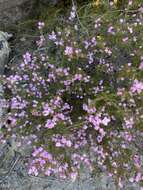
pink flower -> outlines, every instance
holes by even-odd
[[[135,181],[138,182],[140,181],[142,177],[141,173],[137,173],[136,178],[135,176]]]
[[[82,78],[82,74],[75,74],[74,79],[75,80],[79,80],[79,82]]]
[[[72,172],[70,175],[70,176],[73,182],[74,181],[75,181],[78,175],[77,172]]]
[[[141,166],[141,160],[139,156],[138,155],[134,155],[134,158],[133,158],[135,166],[138,168],[142,167]]]
[[[52,168],[49,167],[45,172],[45,175],[50,176],[53,172]]]
[[[114,35],[115,33],[114,27],[112,26],[109,27],[107,32],[110,33]]]
[[[128,41],[128,37],[126,37],[122,39],[123,42],[127,42]]]
[[[72,21],[73,21],[76,16],[76,8],[77,7],[73,6],[71,11],[70,14],[69,20]]]
[[[112,53],[112,51],[107,47],[106,46],[105,51],[108,55],[111,55]]]
[[[139,69],[143,70],[143,60],[140,64]]]
[[[106,117],[104,117],[103,121],[102,119],[102,124],[106,126],[107,126],[110,121],[111,121],[110,118]]]
[[[38,22],[38,29],[42,29],[45,25],[45,23],[43,22]]]
[[[88,52],[88,56],[87,54],[88,59],[88,63],[91,64],[94,62],[93,53],[94,52]]]
[[[131,91],[134,93],[138,92],[136,93],[140,94],[143,90],[143,83],[139,81],[136,79],[135,79],[131,88]]]
[[[103,138],[103,137],[99,135],[98,137],[97,135],[97,139],[98,143],[102,142]]]
[[[64,53],[66,53],[64,54],[71,57],[73,54],[73,47],[67,46],[65,49]]]
[[[48,119],[46,124],[45,127],[50,129],[55,127],[56,124],[53,120],[49,119]]]
[[[90,42],[86,41],[82,42],[84,43],[85,49],[88,49],[91,44]]]
[[[130,133],[126,132],[124,132],[123,136],[125,140],[131,142],[132,140],[132,135]]]
[[[63,147],[63,145],[59,142],[57,142],[56,145],[56,147]]]
[[[72,146],[72,144],[70,140],[69,139],[66,143],[67,146],[70,147]]]
[[[48,104],[45,104],[43,110],[44,108],[43,115],[45,116],[49,116],[47,115],[53,114],[53,109],[52,111],[51,106],[50,108]]]
[[[121,178],[119,178],[119,183],[118,184],[120,188],[123,188],[123,184],[122,183]]]
[[[56,39],[56,35],[54,31],[52,31],[52,33],[48,36],[49,38],[49,40],[51,40],[55,41]]]
[[[27,52],[23,55],[24,63],[26,64],[30,62],[31,62],[32,58],[31,60],[31,54],[28,52]]]
[[[128,180],[132,183],[134,182],[134,178],[133,177]]]
[[[104,137],[106,133],[104,130],[105,129],[99,128],[99,133],[100,133],[102,137]]]
[[[95,37],[93,37],[91,41],[92,43],[92,47],[96,46],[97,42]]]
[[[33,166],[29,169],[28,174],[31,175],[32,174],[36,176],[38,175],[38,172],[35,166]]]
[[[124,122],[123,126],[125,129],[127,128],[127,129],[131,128],[129,129],[133,128],[133,126],[134,122],[132,117],[128,119],[125,118],[124,121],[125,119],[125,124]]]
[[[88,121],[89,119],[89,122],[93,124],[95,129],[98,130],[99,128],[100,123],[101,125],[101,119],[97,116],[90,115]]]
[[[124,92],[125,89],[123,88],[118,88],[117,90],[117,94],[118,96],[122,96]]]
[[[133,3],[133,1],[131,0],[129,0],[128,4],[131,6]]]

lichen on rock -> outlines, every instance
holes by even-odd
[[[8,33],[3,33],[5,32],[0,31],[0,74],[3,74],[4,70],[4,66],[8,61],[10,50],[8,43],[8,38],[10,37]]]
[[[6,32],[4,32],[0,31],[0,75],[3,75],[4,73],[4,69],[6,64],[7,64],[9,57],[10,52],[10,48],[8,43],[8,39],[12,36]],[[4,93],[3,88],[1,82],[0,85],[0,129],[3,124],[3,119],[5,111],[3,107],[3,97]]]

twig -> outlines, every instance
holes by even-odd
[[[87,28],[82,24],[79,18],[77,11],[75,9],[76,16],[78,21],[81,26],[86,32],[89,36],[89,34]],[[72,0],[72,6],[75,7],[75,5],[74,0]]]
[[[10,174],[15,167],[16,165],[22,157],[21,156],[20,154],[18,157],[12,165],[8,172],[3,176],[1,177],[2,179],[1,178],[0,183],[3,183],[4,180],[8,178]]]

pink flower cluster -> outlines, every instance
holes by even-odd
[[[22,149],[24,145],[29,146],[33,149],[29,160],[28,171],[29,175],[55,175],[64,179],[69,178],[74,180],[78,177],[81,166],[88,168],[91,172],[100,170],[106,172],[109,176],[113,177],[120,188],[124,188],[124,180],[128,179],[129,182],[142,184],[143,178],[142,159],[141,154],[143,142],[143,134],[142,130],[143,122],[143,103],[142,94],[143,90],[142,73],[143,66],[142,49],[142,34],[140,34],[142,23],[142,15],[133,11],[132,20],[128,15],[128,10],[127,8],[126,18],[121,14],[117,16],[120,12],[116,10],[116,6],[112,3],[111,11],[107,11],[110,16],[98,17],[91,21],[90,14],[85,20],[79,17],[76,7],[72,8],[69,18],[65,20],[65,28],[59,26],[48,34],[43,34],[44,22],[39,22],[38,27],[40,34],[39,38],[36,42],[37,46],[37,50],[32,53],[27,51],[23,56],[23,60],[18,66],[13,69],[13,73],[9,76],[4,78],[4,88],[10,91],[6,100],[5,107],[10,109],[7,120],[5,123],[5,129],[1,129],[0,136],[0,142],[4,143],[9,136],[15,139],[18,149]],[[131,7],[134,5],[134,1],[128,1]],[[114,19],[114,10],[115,9],[116,16]]]

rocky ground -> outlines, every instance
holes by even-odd
[[[27,172],[26,171],[25,161],[25,157],[20,154],[21,153],[15,152],[14,152],[12,146],[11,148],[8,144],[2,147],[1,146],[0,155],[0,189],[5,190],[5,189],[10,190],[88,190],[86,189],[93,190],[114,190],[115,188],[113,182],[108,178],[103,175],[99,177],[93,178],[87,173],[85,172],[81,172],[81,174],[80,179],[76,180],[75,182],[69,181],[61,181],[54,177],[50,177],[44,178],[40,177],[28,176]]]
[[[113,181],[104,174],[99,175],[95,177],[91,177],[91,175],[85,171],[81,171],[81,175],[79,179],[73,182],[71,181],[62,181],[54,177],[44,177],[46,178],[40,177],[28,176],[28,175],[26,171],[25,161],[25,157],[20,154],[21,153],[15,152],[13,151],[12,146],[11,148],[8,144],[2,147],[1,146],[0,155],[0,189],[3,190],[88,190],[116,190]],[[139,190],[139,187],[135,186],[126,185],[123,190]]]

